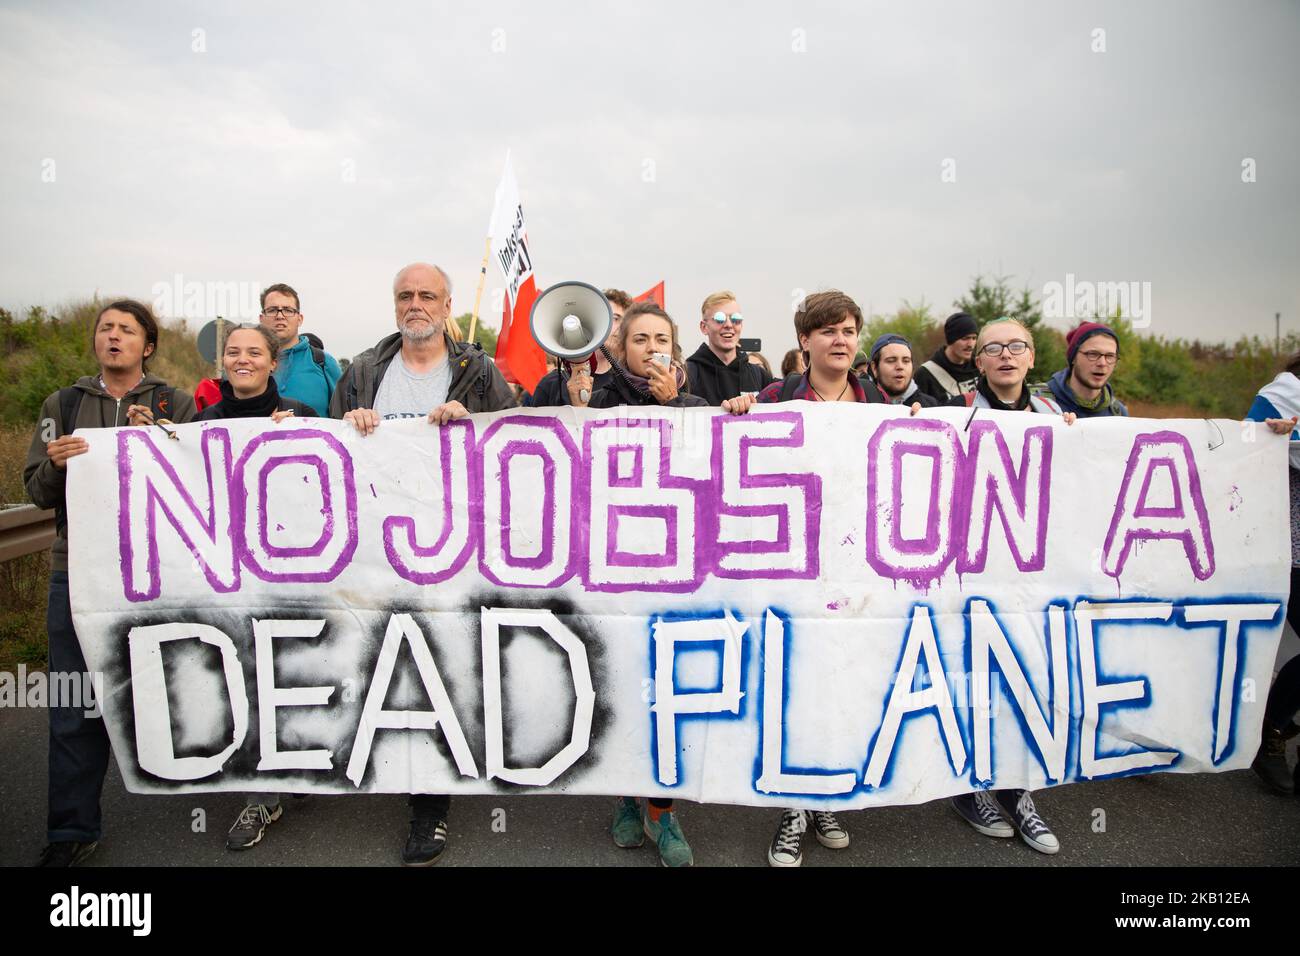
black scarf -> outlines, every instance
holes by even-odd
[[[981,375],[978,380],[977,388],[979,393],[989,402],[990,407],[996,410],[1004,410],[1011,411],[1024,410],[1030,406],[1030,390],[1022,384],[1022,388],[1019,398],[1015,403],[1009,404],[998,398],[989,385],[985,376]]]
[[[247,418],[268,417],[279,409],[280,398],[274,377],[269,377],[265,391],[259,395],[246,398],[238,398],[234,393],[230,382],[224,379],[220,381],[219,386],[222,397],[220,404],[223,418]]]

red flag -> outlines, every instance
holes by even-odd
[[[664,281],[661,280],[658,284],[635,298],[634,302],[652,301],[662,309],[666,309],[664,294]]]
[[[497,366],[508,382],[518,383],[531,393],[547,371],[545,354],[532,336],[529,319],[533,303],[538,296],[533,275],[529,275],[519,287],[517,295],[518,301],[512,305],[507,297],[504,304],[501,330],[498,337],[495,359]]]

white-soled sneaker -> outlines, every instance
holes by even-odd
[[[817,840],[825,847],[833,849],[841,849],[847,847],[850,842],[849,833],[837,820],[833,813],[829,811],[810,811],[811,820]]]
[[[769,848],[767,856],[770,865],[776,867],[800,867],[802,862],[801,839],[807,825],[807,817],[803,810],[787,810],[783,812],[778,830]]]
[[[992,795],[988,791],[980,790],[972,793],[962,794],[951,798],[951,804],[956,812],[975,829],[984,835],[999,838],[1009,838],[1014,836],[1016,831],[1004,817]]]
[[[999,803],[1011,798],[1015,801],[1013,809],[1009,808],[1022,839],[1031,847],[1045,854],[1056,854],[1060,848],[1059,842],[1037,811],[1029,791],[1025,790],[1010,790],[999,794]]]

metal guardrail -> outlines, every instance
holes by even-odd
[[[55,539],[55,512],[51,510],[41,510],[30,504],[0,509],[0,563],[30,554],[48,550]]]

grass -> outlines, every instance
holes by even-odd
[[[47,658],[47,643],[45,621],[48,581],[48,554],[37,553],[0,564],[0,669],[11,670],[19,663],[44,665]],[[22,481],[22,469],[32,435],[31,428],[0,424],[0,502],[11,504],[29,503]]]

